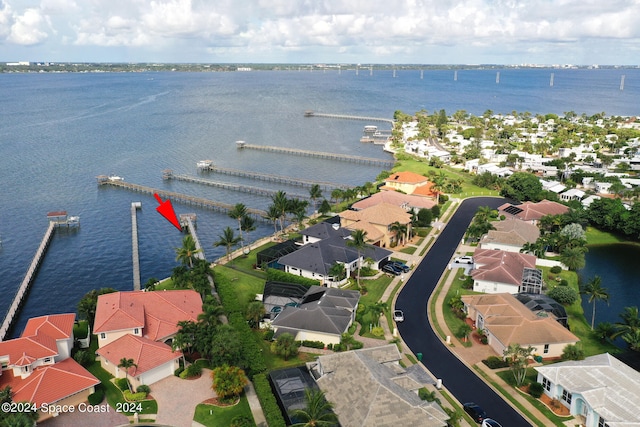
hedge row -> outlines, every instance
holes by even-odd
[[[254,387],[264,413],[268,427],[285,427],[286,425],[284,418],[277,403],[267,378],[266,374],[261,373],[254,376],[253,381]]]
[[[300,344],[305,347],[320,349],[324,349],[326,347],[325,346],[324,342],[320,341],[315,341],[305,340],[303,341],[299,341]]]
[[[320,285],[320,281],[311,279],[297,275],[291,274],[278,269],[268,268],[266,272],[267,274],[267,281],[273,281],[289,283],[294,283],[303,285],[309,287],[315,285]]]
[[[128,390],[126,390],[122,393],[127,401],[139,401],[143,400],[147,397],[147,393],[145,392],[136,393],[132,393]]]

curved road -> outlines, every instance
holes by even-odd
[[[404,311],[405,320],[397,325],[403,340],[414,353],[423,353],[423,364],[435,377],[443,380],[443,385],[462,403],[473,401],[483,407],[489,417],[494,418],[506,427],[527,427],[531,424],[508,404],[452,353],[431,328],[427,316],[427,302],[435,288],[441,275],[446,269],[470,222],[479,206],[490,206],[495,208],[507,201],[502,198],[483,197],[468,199],[462,203],[428,253],[418,266],[399,294],[395,306]]]

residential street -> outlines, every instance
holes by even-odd
[[[427,315],[427,302],[451,259],[478,207],[487,205],[495,208],[504,203],[506,199],[485,197],[468,199],[462,203],[432,247],[413,273],[399,294],[395,306],[404,311],[405,321],[397,325],[404,342],[415,353],[422,353],[424,366],[436,377],[443,380],[443,385],[462,403],[473,401],[483,407],[489,416],[499,421],[503,426],[516,427],[532,425],[508,404],[450,351],[431,328]]]

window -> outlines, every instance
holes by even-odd
[[[572,393],[568,392],[567,390],[563,390],[562,399],[563,400],[569,404],[571,404],[572,398]]]
[[[549,380],[545,377],[543,377],[543,379],[542,384],[545,390],[550,391],[550,386],[551,384]]]
[[[106,333],[101,333],[100,336],[101,339],[105,339],[106,337]]]
[[[42,361],[45,363],[49,363],[51,360],[51,358],[49,357],[46,358]]]
[[[544,347],[543,353],[546,354],[550,353],[549,352],[549,344],[545,344]]]
[[[139,328],[135,328],[134,330],[134,334],[137,335],[139,332]]]
[[[605,420],[601,417],[599,417],[598,426],[599,427],[608,427],[608,425]]]

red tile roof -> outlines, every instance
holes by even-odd
[[[6,341],[0,342],[0,356],[9,356],[9,365],[17,364],[19,360],[25,362],[24,356],[35,359],[41,359],[47,357],[54,357],[58,355],[58,351],[56,343],[54,339],[42,334],[38,336],[28,337],[23,337]]]
[[[473,256],[476,268],[470,272],[474,280],[482,280],[515,285],[519,286],[522,282],[524,268],[535,268],[536,261],[536,257],[532,255],[518,253],[491,249],[476,249]]]
[[[62,314],[48,315],[29,319],[25,327],[21,336],[25,337],[37,335],[43,333],[52,338],[57,339],[66,339],[71,337],[73,332],[73,327],[75,320],[75,313]]]
[[[388,178],[383,181],[388,182],[397,182],[409,184],[416,184],[428,181],[428,178],[422,175],[409,171],[401,171],[403,172],[392,173]]]
[[[430,209],[436,204],[435,201],[421,196],[410,195],[395,191],[391,187],[389,191],[383,191],[376,193],[353,204],[352,209],[359,210],[365,209],[380,203],[386,203],[398,206],[405,207],[423,208]]]
[[[133,359],[137,366],[128,369],[128,375],[136,376],[183,356],[180,351],[172,351],[170,347],[166,344],[130,334],[126,334],[120,338],[98,349],[96,353],[108,360],[111,363],[117,366],[122,358]]]
[[[146,292],[142,291],[118,292],[100,295],[97,304],[94,331],[96,333],[137,328],[143,328],[143,336],[153,340],[160,340],[173,334],[178,330],[177,322],[187,320],[197,321],[197,317],[202,311],[202,300],[197,292],[190,290],[176,290],[172,291],[162,291]]]
[[[69,358],[55,364],[38,367],[24,380],[19,377],[14,377],[12,370],[4,371],[0,378],[0,389],[9,385],[14,393],[13,402],[27,401],[40,406],[44,403],[50,404],[61,400],[67,397],[85,390],[101,382],[71,358]]]
[[[544,199],[538,203],[530,202],[525,202],[519,205],[513,205],[509,203],[504,204],[497,209],[502,213],[508,216],[512,216],[525,221],[536,221],[547,215],[556,215],[568,212],[569,208],[562,204]],[[522,211],[514,215],[504,210],[511,206],[514,206]]]

